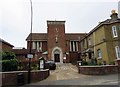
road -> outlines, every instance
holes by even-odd
[[[57,66],[56,70],[51,70],[50,72],[50,76],[46,79],[42,81],[34,83],[28,84],[31,85],[117,85],[120,83],[120,79],[117,78],[119,77],[118,74],[104,75],[98,75],[100,76],[96,75],[97,76],[79,74],[78,71],[77,67],[69,63],[70,64],[57,64]],[[120,86],[116,86],[118,87]]]

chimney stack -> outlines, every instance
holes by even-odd
[[[110,17],[111,17],[112,20],[114,20],[118,19],[118,13],[117,15],[116,10],[112,10],[111,13],[112,13]]]

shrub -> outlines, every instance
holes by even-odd
[[[0,55],[2,58],[2,60],[6,60],[15,59],[16,56],[15,55],[13,52],[5,51],[1,53],[0,54],[2,55]]]
[[[98,60],[98,65],[102,65],[102,60],[100,60],[102,59]]]
[[[113,62],[110,62],[110,65],[115,65],[115,61],[111,61]]]
[[[88,65],[88,63],[86,61],[82,61],[82,65]]]
[[[10,59],[12,60],[3,60],[2,63],[2,69],[3,73],[5,71],[14,71],[18,70],[18,60],[14,59]]]
[[[18,65],[19,63],[17,59],[14,58],[16,57],[14,53],[12,52],[5,51],[4,53],[4,51],[0,53],[0,56],[2,60],[0,60],[0,64],[2,64],[2,70],[3,72],[8,71],[14,71],[18,70]]]

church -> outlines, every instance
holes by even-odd
[[[38,55],[40,56],[36,56],[39,58],[45,56],[43,57],[47,60],[52,60],[57,63],[63,63],[67,62],[68,63],[73,63],[71,62],[76,63],[80,58],[80,49],[81,51],[80,44],[80,40],[84,37],[85,37],[86,34],[84,33],[66,33],[65,30],[65,21],[52,21],[48,20],[47,23],[47,33],[30,33],[26,39],[27,43],[27,49],[30,49],[31,46],[32,48],[33,49],[37,51],[37,55]]]

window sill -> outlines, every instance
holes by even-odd
[[[96,58],[99,59],[99,60],[103,58],[101,57]]]
[[[114,39],[118,37],[119,36],[115,36],[113,37]]]

